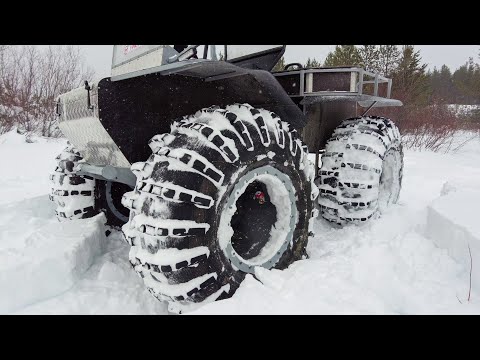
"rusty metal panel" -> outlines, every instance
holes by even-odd
[[[312,92],[329,91],[350,91],[351,76],[351,72],[334,72],[330,73],[326,72],[317,72],[313,73],[313,77]]]

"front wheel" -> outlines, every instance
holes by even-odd
[[[314,169],[307,157],[307,149],[288,124],[271,112],[246,105],[233,105],[223,109],[215,107],[202,110],[173,125],[171,134],[156,135],[150,142],[153,153],[146,162],[137,163],[132,166],[138,180],[134,191],[124,196],[124,205],[131,209],[129,222],[122,228],[131,246],[130,261],[152,294],[159,299],[169,301],[171,311],[177,312],[194,303],[204,303],[232,296],[247,273],[254,273],[256,267],[283,269],[304,256],[309,234],[309,225],[314,214],[313,203],[318,192],[313,182]]]
[[[107,224],[112,227],[118,229],[128,221],[129,210],[124,207],[121,202],[122,197],[125,192],[131,191],[131,187],[121,183],[99,180],[87,175],[80,175],[75,172],[75,168],[83,159],[79,151],[69,144],[57,157],[57,165],[55,171],[50,175],[51,185],[51,192],[49,198],[56,204],[56,216],[61,221],[72,220],[93,217],[101,212],[105,213]]]
[[[318,184],[320,192],[319,203],[322,216],[327,220],[342,225],[348,223],[361,223],[384,211],[392,204],[396,203],[399,197],[401,187],[403,170],[403,152],[399,130],[391,120],[382,117],[370,116],[349,119],[340,124],[335,130],[332,136],[327,142],[323,156]]]

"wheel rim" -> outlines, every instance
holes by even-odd
[[[391,149],[386,154],[382,163],[382,173],[380,179],[379,186],[378,207],[380,212],[384,212],[391,204],[397,202],[400,189],[400,173],[399,166],[400,156],[396,149]]]
[[[269,269],[275,265],[293,240],[293,234],[298,217],[295,192],[293,184],[289,177],[272,166],[263,166],[247,173],[239,179],[226,201],[226,209],[221,215],[218,235],[220,246],[227,257],[235,267],[244,272],[254,273],[255,267],[259,266]],[[252,231],[239,234],[240,228],[236,222],[239,218],[247,222],[249,218],[247,214],[252,208],[241,209],[242,199],[251,194],[252,186],[255,192],[262,188],[266,200],[264,212],[255,212],[262,217],[270,217],[264,221],[258,221],[251,225],[261,225],[256,228],[252,226],[253,234],[256,229],[260,236],[252,235]],[[275,208],[273,212],[271,205]],[[266,211],[267,207],[271,210]]]
[[[109,209],[115,216],[123,222],[127,222],[129,217],[129,210],[122,205],[121,202],[122,195],[126,192],[131,191],[131,187],[125,184],[108,181],[105,183],[106,189],[106,198]]]

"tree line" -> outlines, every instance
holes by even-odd
[[[338,45],[326,57],[323,63],[315,58],[306,60],[305,67],[358,66],[393,79],[392,97],[402,100],[406,105],[457,104],[480,104],[480,65],[471,58],[463,65],[453,71],[445,64],[439,69],[427,70],[427,64],[422,61],[420,50],[416,50],[413,45],[362,45],[358,46],[352,45]],[[285,64],[283,57],[274,69],[280,71]]]
[[[393,79],[392,97],[401,100],[405,106],[401,108],[385,109],[388,115],[395,119],[405,131],[423,126],[429,121],[434,126],[453,121],[448,112],[443,109],[426,109],[429,105],[448,104],[480,104],[480,65],[471,58],[463,65],[453,71],[445,64],[439,69],[427,70],[427,65],[422,60],[420,52],[412,45],[338,45],[324,58],[323,63],[315,58],[309,58],[304,67],[337,66],[359,66]],[[12,46],[0,45],[0,134],[9,131],[16,126],[20,130],[45,136],[60,136],[54,112],[54,101],[57,96],[81,85],[84,80],[92,80],[94,72],[86,63],[78,46],[52,46],[41,49],[33,46]],[[465,120],[470,124],[480,124],[480,110]],[[283,70],[286,61],[282,58],[273,70]]]

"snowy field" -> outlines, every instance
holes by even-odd
[[[403,187],[399,203],[393,207],[382,217],[362,226],[349,226],[339,230],[319,218],[315,224],[316,235],[307,246],[310,259],[297,262],[284,271],[261,269],[254,277],[249,275],[231,299],[208,304],[189,314],[480,314],[480,219],[478,211],[480,200],[480,138],[476,138],[455,154],[406,151]],[[34,143],[26,143],[23,135],[12,132],[0,136],[0,314],[168,314],[166,304],[158,302],[147,291],[128,263],[128,246],[122,241],[119,232],[105,239],[102,226],[103,214],[91,219],[60,223],[55,219],[54,206],[48,199],[49,173],[55,166],[55,157],[64,147],[67,141],[36,138]],[[472,290],[468,301],[470,276],[472,268]]]

